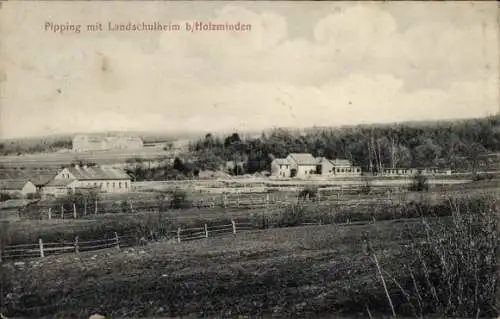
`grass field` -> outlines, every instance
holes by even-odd
[[[3,267],[4,310],[7,315],[60,318],[83,317],[96,312],[115,317],[159,316],[232,317],[242,314],[253,317],[317,317],[334,314],[354,318],[367,317],[368,311],[374,315],[387,315],[392,312],[380,275],[384,277],[394,310],[398,315],[416,318],[420,315],[476,316],[478,310],[485,316],[492,315],[491,287],[492,277],[490,252],[499,232],[486,223],[500,213],[489,198],[460,198],[457,203],[431,199],[432,191],[423,201],[375,205],[374,198],[362,204],[354,204],[360,197],[338,202],[292,204],[266,211],[261,209],[199,209],[195,208],[170,210],[160,213],[145,212],[98,215],[76,220],[26,221],[10,224],[6,240],[11,243],[34,243],[39,237],[49,241],[70,240],[78,235],[83,240],[103,237],[114,232],[144,234],[151,230],[163,232],[181,227],[201,227],[204,223],[212,225],[226,224],[233,219],[253,224],[255,231],[174,244],[167,240],[140,247],[46,257],[17,264],[9,263]],[[489,184],[477,183],[476,187],[441,190],[442,195],[472,196],[486,192],[498,197],[497,189]],[[454,272],[439,267],[442,259]],[[474,229],[473,219],[481,222],[479,231]],[[432,243],[431,248],[419,248],[422,242]],[[327,224],[315,226],[301,226],[311,222]],[[434,298],[431,287],[441,287],[437,291]],[[374,216],[377,222],[368,224]],[[377,269],[375,255],[381,269]],[[344,224],[348,220],[354,223]]]
[[[425,272],[411,263],[414,253],[408,246],[430,238],[425,236],[425,225],[417,219],[384,221],[368,225],[337,226],[333,225],[269,229],[178,244],[160,242],[141,248],[85,253],[74,255],[48,257],[17,265],[6,265],[6,288],[11,292],[5,303],[8,314],[58,318],[83,317],[96,312],[113,317],[165,316],[210,317],[234,317],[242,314],[253,317],[318,317],[326,314],[356,317],[367,317],[368,311],[374,315],[389,315],[391,310],[377,266],[378,261],[395,313],[416,318],[418,314],[437,314],[426,291]],[[488,304],[481,298],[483,314],[491,314]],[[467,259],[471,251],[463,248],[462,252]],[[369,240],[371,249],[365,244],[364,237]],[[450,221],[444,220],[446,225],[452,225]]]
[[[325,226],[269,230],[239,234],[235,237],[217,238],[178,245],[156,244],[139,251],[105,252],[62,257],[49,257],[41,261],[33,262],[17,269],[11,268],[9,274],[13,291],[24,296],[18,305],[11,305],[12,311],[21,314],[21,307],[28,313],[42,316],[77,317],[95,312],[105,313],[113,317],[200,315],[211,316],[229,316],[240,313],[256,316],[272,313],[304,315],[341,309],[354,311],[354,305],[349,305],[352,294],[358,289],[374,294],[375,299],[380,298],[378,306],[373,305],[372,312],[387,312],[387,303],[383,301],[374,266],[362,252],[361,233],[369,231],[380,254],[381,262],[387,271],[397,271],[396,256],[400,248],[398,240],[402,225],[393,221],[370,226],[355,226],[347,227]],[[363,286],[370,286],[368,291]]]

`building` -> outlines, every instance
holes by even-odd
[[[36,194],[37,190],[36,186],[30,180],[22,179],[14,179],[10,180],[0,180],[0,192],[10,194],[8,195],[15,196],[24,197],[30,194]]]
[[[121,193],[131,191],[131,178],[124,172],[118,169],[97,167],[93,167],[74,165],[74,166],[63,168],[43,189],[43,194],[57,196],[65,194],[70,190],[75,191],[79,189],[94,189],[100,192]]]
[[[134,150],[143,148],[143,141],[139,137],[121,136],[96,136],[82,135],[78,135],[73,138],[72,147],[74,152],[80,152],[94,151],[111,150]]]
[[[0,169],[0,180],[28,180],[32,182],[36,187],[38,191],[49,182],[57,175],[57,169],[49,168],[8,168],[6,169]]]
[[[382,174],[384,176],[414,176],[418,174],[427,175],[427,176],[452,175],[451,169],[447,169],[431,167],[425,168],[384,168]]]
[[[271,163],[271,175],[276,177],[285,178],[290,178],[291,174],[291,164],[287,159],[281,158],[276,158],[278,159],[274,159]]]
[[[324,157],[319,157],[316,159],[318,164],[317,173],[322,176],[361,176],[362,172],[360,167],[354,166],[349,160],[341,159],[330,160]]]
[[[286,160],[290,163],[290,177],[295,178],[293,177],[300,178],[306,178],[316,174],[317,168],[317,161],[311,154],[307,153],[292,153],[287,156]]]

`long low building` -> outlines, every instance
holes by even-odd
[[[61,170],[43,189],[42,193],[45,195],[51,195],[58,196],[67,194],[68,190],[75,191],[79,189],[94,189],[100,192],[108,192],[112,193],[127,192],[131,191],[131,178],[126,173],[119,169],[83,166],[74,165],[76,166],[67,167]]]

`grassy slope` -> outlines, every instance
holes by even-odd
[[[274,311],[283,315],[293,313],[305,315],[315,313],[344,311],[355,313],[361,309],[355,298],[369,299],[365,300],[375,312],[388,312],[388,307],[372,264],[362,252],[361,235],[365,230],[369,232],[384,268],[391,273],[397,273],[399,262],[397,256],[403,223],[392,221],[372,225],[343,227],[329,226],[303,227],[267,230],[251,233],[241,233],[234,237],[217,238],[180,244],[156,244],[135,252],[117,252],[84,253],[78,258],[74,255],[59,257],[49,257],[15,270],[11,269],[8,278],[25,296],[23,301],[12,308],[27,307],[34,311],[41,305],[45,305],[36,315],[71,317],[99,311],[115,317],[194,314],[215,316],[241,314],[261,315]],[[416,223],[410,223],[411,229],[416,229]],[[20,315],[20,310],[10,309]]]

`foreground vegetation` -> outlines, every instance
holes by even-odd
[[[414,210],[418,216],[410,220],[397,219],[362,225],[333,225],[266,229],[255,232],[178,244],[158,243],[141,249],[82,254],[52,257],[17,266],[10,264],[4,267],[4,291],[9,293],[5,301],[6,314],[64,318],[79,317],[98,312],[114,317],[159,316],[177,316],[182,315],[226,317],[242,314],[256,316],[274,315],[308,317],[324,314],[345,314],[359,316],[396,313],[401,316],[418,317],[431,314],[454,317],[490,317],[498,313],[495,303],[499,251],[498,242],[498,208],[494,200],[489,198],[449,200],[447,206],[431,207],[419,206]],[[297,218],[293,212],[285,209],[277,220]],[[440,217],[446,208],[447,217]],[[312,213],[304,212],[306,219]],[[280,226],[293,226],[292,222]]]

